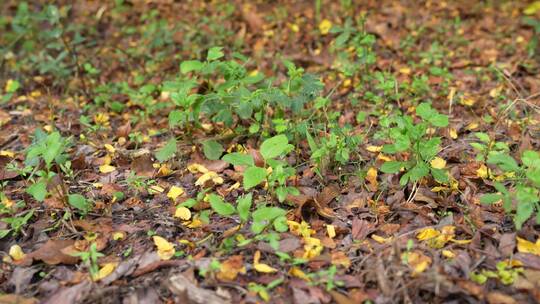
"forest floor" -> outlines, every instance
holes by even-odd
[[[151,1],[3,1],[0,11],[0,303],[340,303],[540,303],[540,2],[524,1]]]

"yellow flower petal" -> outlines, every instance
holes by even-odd
[[[182,220],[186,221],[190,219],[191,217],[191,210],[183,206],[181,206],[177,208],[176,209],[174,217],[180,218]]]
[[[10,158],[14,158],[15,157],[15,153],[11,151],[5,150],[1,150],[0,152],[0,156],[5,156]]]
[[[437,169],[441,169],[445,168],[446,164],[446,161],[443,159],[439,157],[434,157],[436,158],[432,159],[430,163],[433,168]]]
[[[124,239],[126,236],[125,232],[121,231],[117,231],[112,234],[112,239],[116,241]]]
[[[207,168],[200,164],[196,164],[196,163],[188,166],[187,169],[192,173],[207,173],[209,170]]]
[[[477,176],[481,178],[487,178],[488,176],[488,168],[484,165],[482,164],[476,171]]]
[[[456,255],[455,253],[449,250],[442,250],[442,255],[447,258],[451,259],[455,257]]]
[[[185,192],[183,188],[182,187],[172,186],[167,194],[167,197],[171,198],[173,201],[178,197],[184,194]]]
[[[299,268],[295,266],[296,267],[292,267],[289,271],[288,274],[292,276],[296,277],[309,282],[311,279]]]

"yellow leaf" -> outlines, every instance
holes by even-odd
[[[295,266],[291,268],[288,273],[289,273],[289,275],[296,277],[309,282],[311,279],[299,268]]]
[[[540,238],[538,239],[537,239],[536,243],[533,243],[525,239],[519,238],[521,237],[516,237],[517,242],[517,246],[518,252],[524,253],[528,253],[540,256]]]
[[[107,263],[105,264],[104,264],[97,274],[97,275],[92,278],[95,281],[101,280],[109,275],[114,271],[117,266],[117,263]]]
[[[115,171],[116,169],[115,167],[108,164],[104,164],[104,165],[99,166],[99,171],[102,173],[109,173]]]
[[[121,231],[117,231],[112,234],[112,239],[115,240],[115,241],[124,239],[126,235],[125,232]]]
[[[277,272],[277,269],[274,268],[268,265],[263,263],[258,263],[260,264],[254,264],[254,268],[257,272],[266,273],[270,273]]]
[[[331,263],[334,265],[339,266],[343,266],[344,268],[348,268],[351,266],[351,262],[349,258],[341,251],[336,251],[331,254]]]
[[[461,240],[453,239],[454,238],[450,239],[450,241],[456,244],[463,245],[464,245],[468,244],[472,242],[472,238],[471,240]]]
[[[230,282],[235,280],[239,273],[246,274],[246,269],[243,265],[243,259],[241,255],[237,255],[231,257],[220,264],[220,269],[216,276],[220,281]]]
[[[371,237],[372,239],[381,244],[387,243],[391,241],[392,241],[392,237],[386,238],[373,234]]]
[[[540,11],[540,1],[535,1],[526,7],[523,11],[524,14],[527,15],[533,15]]]
[[[434,157],[436,158],[432,159],[430,163],[433,168],[437,169],[441,169],[445,168],[446,164],[446,161],[443,159],[439,157]]]
[[[332,22],[327,19],[325,19],[321,21],[319,25],[319,29],[321,34],[324,35],[328,34],[330,30],[332,27]]]
[[[191,217],[191,210],[183,206],[181,206],[177,208],[176,209],[174,217],[180,218],[182,220],[186,221],[190,219]]]
[[[172,186],[167,194],[167,198],[168,197],[174,201],[176,198],[184,194],[185,192],[183,188],[181,187],[176,186]]]
[[[13,260],[17,261],[23,259],[25,256],[25,254],[20,246],[15,244],[16,245],[12,245],[9,250],[9,254]]]
[[[157,248],[159,257],[163,260],[168,260],[172,258],[172,257],[175,253],[175,249],[173,244],[169,242],[165,239],[159,236],[153,236],[153,240],[155,245]]]
[[[157,176],[158,176],[162,177],[167,176],[173,173],[173,170],[166,164],[161,164],[158,171]]]
[[[375,152],[380,152],[382,150],[382,146],[377,146],[369,145],[371,146],[367,146],[366,149],[368,152],[377,153]]]
[[[479,124],[477,122],[473,122],[468,125],[466,127],[467,130],[473,130],[478,128],[479,126]]]
[[[403,67],[399,69],[399,72],[402,74],[406,75],[410,75],[411,73],[411,69],[408,67]]]
[[[460,101],[461,104],[467,106],[473,106],[476,102],[477,101],[467,95],[463,95],[465,96],[461,96]]]
[[[420,231],[416,236],[418,240],[423,241],[431,239],[440,235],[440,233],[438,230],[431,228],[425,228],[421,230]]]
[[[380,153],[377,157],[377,160],[382,160],[386,162],[388,161],[392,161],[393,159],[381,153],[381,155]]]
[[[326,225],[327,233],[330,238],[334,238],[336,235],[335,229],[334,225]]]

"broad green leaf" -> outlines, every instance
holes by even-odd
[[[523,223],[524,223],[531,217],[534,211],[534,203],[526,202],[519,202],[518,200],[518,204],[516,209],[516,213],[514,218],[514,222],[517,230],[521,230]]]
[[[42,202],[45,198],[47,194],[47,184],[44,180],[40,180],[40,181],[31,185],[26,191],[26,192],[34,197],[37,201]]]
[[[400,170],[403,166],[403,162],[395,161],[388,161],[384,163],[383,163],[380,169],[382,173],[396,173],[400,171]]]
[[[230,153],[223,156],[222,160],[227,162],[235,166],[254,166],[254,161],[252,156],[250,155],[237,152],[233,152],[235,153]]]
[[[287,218],[284,216],[280,216],[273,221],[274,229],[278,232],[286,232],[288,229]]]
[[[488,134],[481,132],[477,132],[473,134],[481,141],[485,143],[489,143],[490,142],[490,138]]]
[[[509,172],[515,172],[519,170],[519,167],[516,161],[510,156],[503,153],[493,152],[489,154],[487,161],[488,164],[492,164],[496,165],[502,169],[503,170]]]
[[[243,180],[244,189],[247,190],[254,187],[258,185],[266,179],[266,175],[267,173],[265,169],[263,168],[253,166],[248,168],[244,171]]]
[[[502,195],[495,193],[488,193],[490,194],[486,194],[481,197],[480,198],[480,202],[484,204],[492,204],[502,199]]]
[[[85,197],[79,194],[70,194],[68,197],[68,201],[70,205],[84,212],[86,212],[90,209],[90,205],[88,201],[87,201]]]
[[[160,149],[155,153],[156,158],[159,162],[163,162],[169,160],[177,151],[177,143],[175,138],[173,136],[167,143],[167,144]]]
[[[265,140],[261,145],[260,152],[264,159],[266,160],[274,158],[286,152],[292,148],[292,146],[288,144],[288,140],[284,133]]]
[[[169,113],[168,118],[169,127],[172,128],[181,124],[184,119],[185,116],[183,112],[179,110],[174,110]]]
[[[208,61],[212,61],[220,58],[224,56],[224,54],[222,50],[224,48],[220,47],[213,47],[208,50],[207,59]]]
[[[223,154],[224,150],[223,146],[221,144],[214,140],[210,140],[203,142],[203,151],[206,157],[211,160],[218,160],[221,156]]]
[[[432,175],[437,182],[442,183],[446,183],[449,181],[447,172],[445,171],[447,170],[431,168],[430,170],[431,170]]]
[[[285,216],[287,212],[283,209],[278,207],[260,207],[255,212],[254,211],[252,216],[254,221],[258,222],[263,221],[270,221],[280,216]]]
[[[194,71],[199,71],[203,68],[204,64],[201,62],[197,60],[189,60],[187,61],[183,61],[180,66],[181,73],[185,74]]]
[[[444,127],[448,126],[449,122],[449,119],[447,115],[439,114],[438,113],[430,117],[428,121],[434,126],[439,127]]]
[[[252,193],[250,193],[237,199],[237,210],[240,217],[243,222],[247,222],[249,218],[250,210],[252,203]]]
[[[414,182],[414,181],[418,181],[424,177],[428,175],[429,171],[429,166],[424,163],[418,163],[409,171],[410,173],[410,180]]]
[[[210,194],[209,197],[209,201],[211,206],[214,211],[220,215],[224,216],[228,216],[234,214],[236,211],[233,205],[229,203],[224,202],[222,198],[219,196],[215,194]]]

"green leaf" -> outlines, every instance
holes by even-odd
[[[428,120],[433,126],[440,127],[444,127],[448,126],[449,122],[449,119],[447,115],[439,114],[438,113],[434,115]]]
[[[474,135],[481,141],[487,144],[488,143],[490,142],[490,138],[488,134],[481,132],[475,132]]]
[[[254,166],[254,161],[252,156],[250,155],[237,152],[233,152],[235,153],[230,153],[223,156],[222,160],[227,162],[235,166]]]
[[[502,195],[495,193],[488,193],[490,194],[486,194],[481,197],[480,198],[480,202],[484,204],[492,204],[502,199]]]
[[[286,232],[288,229],[287,218],[284,216],[280,216],[273,221],[274,229],[278,232]]]
[[[31,185],[26,191],[29,194],[33,196],[36,201],[42,202],[45,198],[47,194],[47,184],[44,180],[40,180],[40,181]]]
[[[442,183],[446,183],[449,181],[447,172],[445,171],[447,170],[432,168],[430,169],[431,171],[432,175],[437,182]]]
[[[174,110],[169,113],[168,118],[169,127],[171,128],[181,124],[181,123],[184,119],[185,116],[183,112],[179,110]]]
[[[88,201],[87,201],[85,197],[79,194],[70,194],[68,197],[68,201],[70,205],[86,213],[89,209],[90,205]]]
[[[292,145],[289,145],[287,137],[283,134],[281,134],[265,140],[261,145],[260,152],[264,159],[266,160],[274,158],[288,151],[292,148]]]
[[[217,160],[220,158],[224,151],[224,149],[221,144],[214,140],[209,140],[204,142],[203,143],[203,151],[206,157],[211,160]]]
[[[418,163],[417,165],[412,168],[409,172],[410,172],[410,180],[414,182],[414,181],[418,181],[424,177],[428,175],[429,171],[429,167],[424,163]]]
[[[177,151],[177,143],[175,138],[173,136],[167,143],[167,144],[160,149],[155,153],[156,158],[159,162],[163,162],[169,160]]]
[[[7,84],[5,88],[7,90],[4,92],[9,93],[13,93],[17,91],[21,86],[19,82],[16,80],[8,80]]]
[[[488,164],[492,164],[496,165],[503,170],[509,172],[515,172],[519,170],[519,167],[516,161],[510,156],[503,153],[493,152],[489,154],[487,161]]]
[[[403,162],[395,161],[388,161],[384,163],[383,163],[380,169],[382,173],[396,173],[400,171],[400,170],[403,166]]]
[[[199,71],[203,68],[204,64],[201,62],[197,60],[189,60],[187,61],[183,61],[180,66],[181,73],[185,74],[194,71]]]
[[[287,212],[283,209],[278,207],[260,207],[254,212],[253,213],[253,220],[256,222],[267,221],[271,221],[276,218],[280,216],[285,216]]]
[[[211,206],[214,211],[220,215],[224,216],[228,216],[234,214],[236,211],[233,205],[229,203],[224,202],[222,198],[219,196],[215,194],[210,194],[209,197],[209,201]]]
[[[518,202],[516,213],[514,218],[514,222],[517,230],[521,230],[523,223],[524,223],[530,218],[534,211],[534,203],[526,202]]]
[[[250,193],[237,199],[237,210],[240,217],[243,222],[247,222],[248,218],[249,220],[250,209],[252,205],[252,193]]]
[[[248,168],[244,171],[243,179],[244,189],[247,190],[254,187],[258,185],[266,179],[266,175],[267,173],[265,169],[263,168],[253,166]]]
[[[224,48],[220,47],[213,47],[208,50],[207,60],[210,61],[212,61],[220,58],[224,56],[224,54],[222,50]]]

